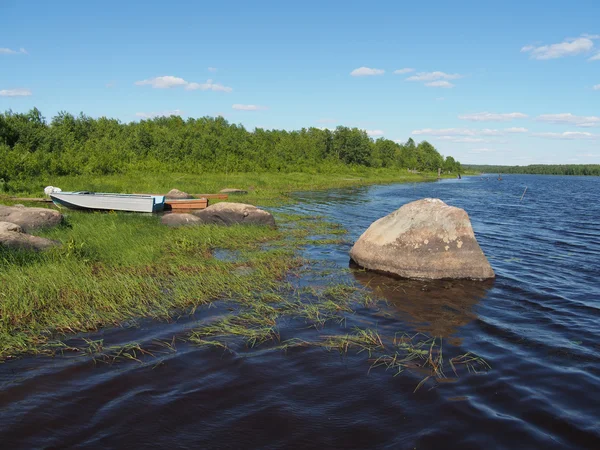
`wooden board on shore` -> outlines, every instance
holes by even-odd
[[[53,201],[49,198],[31,198],[11,197],[6,198],[11,201],[28,202],[42,202],[49,203]]]
[[[192,194],[193,196],[197,198],[216,199],[220,199],[224,200],[228,199],[228,194]]]
[[[200,199],[183,199],[171,200],[169,199],[165,200],[165,211],[181,212],[195,210],[205,209],[208,205],[209,201],[205,197]]]

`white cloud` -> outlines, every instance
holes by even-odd
[[[213,83],[213,80],[209,79],[204,83],[194,83],[196,82],[188,83],[185,87],[186,90],[200,90],[204,91],[206,90],[226,92],[232,92],[232,88],[217,83]]]
[[[218,69],[214,67],[208,67],[208,71],[212,72],[216,72]]]
[[[410,73],[415,71],[415,69],[411,68],[404,68],[396,70],[392,73],[400,75],[403,74]]]
[[[439,136],[438,139],[452,142],[457,143],[479,143],[488,142],[491,140],[487,139],[472,137],[468,137],[446,136]]]
[[[455,85],[447,81],[443,80],[440,80],[436,81],[425,83],[425,86],[432,87],[451,88],[453,88]]]
[[[153,88],[162,89],[170,88],[178,86],[184,86],[188,84],[188,82],[181,78],[173,76],[162,76],[140,81],[137,81],[133,84],[140,86],[147,85],[151,85]]]
[[[600,135],[593,134],[588,132],[568,132],[558,133],[548,132],[546,133],[532,133],[532,136],[551,139],[569,140],[584,139],[588,140],[591,139],[596,139],[600,138]]]
[[[593,88],[595,90],[600,90],[600,84],[596,85],[594,85]]]
[[[570,113],[561,113],[559,114],[544,114],[537,117],[536,120],[538,121],[556,124],[567,124],[574,125],[578,127],[591,127],[600,126],[600,117],[594,116],[577,116]]]
[[[13,50],[9,48],[0,48],[0,55],[4,55],[23,54],[28,54],[28,52],[23,48],[18,49],[20,50]]]
[[[475,148],[477,149],[473,149],[469,150],[469,153],[477,154],[482,153],[489,153],[496,152],[496,150],[495,149],[483,148]]]
[[[597,36],[584,35],[578,38],[569,38],[560,43],[538,46],[530,45],[524,46],[521,50],[521,52],[530,54],[530,58],[540,60],[554,59],[568,56],[572,56],[591,51],[594,46],[593,39],[597,39]]]
[[[589,58],[588,61],[596,61],[600,60],[600,52],[598,52],[598,53]]]
[[[266,107],[258,105],[248,104],[233,104],[231,109],[242,111],[255,111],[268,109]]]
[[[380,75],[384,74],[385,71],[381,69],[369,68],[364,66],[353,70],[350,74],[352,76],[367,76]]]
[[[462,78],[462,75],[458,74],[449,74],[439,71],[432,72],[420,72],[406,79],[408,81],[428,81],[445,80],[449,80]]]
[[[29,89],[22,88],[18,88],[16,89],[0,90],[0,96],[5,97],[14,97],[31,96],[33,92]]]
[[[508,128],[504,129],[505,132],[512,133],[524,133],[528,132],[528,129],[523,127],[510,127],[512,128]]]
[[[439,97],[434,100],[438,101],[443,101],[446,99],[443,97]]]
[[[375,129],[377,130],[366,130],[367,134],[370,136],[377,137],[375,136],[380,136],[384,135],[384,131]]]
[[[435,129],[427,128],[425,129],[414,130],[411,134],[416,135],[448,136],[501,136],[502,132],[498,130],[492,129],[484,129],[480,130],[472,129],[459,128],[455,128]]]
[[[489,137],[503,136],[503,132],[495,129],[476,129],[456,128],[436,129],[426,128],[426,129],[413,130],[412,135],[422,135],[433,136],[435,139],[448,141],[458,143],[476,143],[489,142],[493,141]]]
[[[173,116],[181,116],[183,113],[183,111],[177,109],[177,110],[158,112],[138,112],[134,115],[137,117],[144,118],[167,117],[175,115]]]
[[[498,113],[480,112],[482,113],[467,114],[458,116],[459,119],[479,122],[488,121],[510,121],[514,119],[528,118],[527,114],[517,112],[507,113]]]
[[[110,88],[111,88],[115,87],[115,82],[108,82],[110,83],[106,83],[105,86],[105,87]]]
[[[210,79],[203,83],[189,82],[180,77],[170,76],[161,76],[150,79],[135,82],[134,84],[140,86],[149,85],[157,89],[167,89],[182,86],[187,90],[200,90],[204,91],[208,90],[226,92],[232,92],[232,88],[214,82]]]

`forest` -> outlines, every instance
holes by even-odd
[[[600,176],[600,164],[564,165],[551,165],[535,164],[537,165],[519,166],[476,165],[465,165],[464,170],[480,173],[497,173],[520,174],[534,174],[557,175],[571,175],[594,176]]]
[[[222,117],[208,117],[183,119],[179,116],[161,117],[128,123],[106,117],[94,118],[81,114],[77,117],[63,111],[47,122],[39,110],[35,108],[27,113],[15,113],[10,111],[0,114],[0,183],[6,188],[12,180],[27,179],[44,175],[101,175],[125,173],[137,171],[158,172],[168,170],[191,173],[214,172],[283,172],[333,173],[342,171],[349,166],[408,169],[436,172],[440,167],[445,173],[458,173],[462,171],[460,163],[450,156],[445,158],[427,141],[416,143],[411,139],[402,144],[386,139],[372,140],[364,130],[339,126],[334,130],[314,128],[305,128],[295,131],[257,129],[248,132],[243,126],[230,123]]]

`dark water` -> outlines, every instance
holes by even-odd
[[[372,369],[364,354],[343,356],[319,348],[303,347],[282,352],[265,346],[233,353],[178,344],[177,352],[143,359],[143,363],[94,364],[87,358],[27,358],[0,365],[0,445],[4,448],[522,448],[600,448],[600,178],[524,176],[505,176],[503,180],[472,178],[425,184],[388,186],[300,195],[303,211],[324,215],[349,229],[352,242],[372,221],[417,198],[436,197],[467,210],[479,241],[498,276],[494,283],[408,283],[374,275],[347,272],[349,244],[309,248],[307,254],[329,268],[326,273],[307,275],[300,284],[325,284],[343,279],[375,288],[390,302],[385,309],[359,308],[345,325],[376,328],[385,335],[408,329],[444,337],[449,353],[474,352],[485,358],[493,370],[480,374],[463,373],[451,383],[430,384],[412,393],[422,374],[404,373],[396,377],[382,369]],[[194,316],[170,324],[141,321],[138,327],[106,330],[98,336],[108,343],[147,342],[170,337],[229,312],[223,307],[200,309]],[[297,337],[315,340],[315,335],[349,331],[334,323],[317,332],[292,319],[279,324],[282,339]],[[527,185],[524,201],[518,201]]]

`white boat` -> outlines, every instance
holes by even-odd
[[[53,203],[59,207],[65,207],[70,209],[89,210],[108,210],[138,212],[156,212],[164,210],[165,196],[161,196],[136,194],[99,193],[84,191],[79,192],[55,192],[50,194]]]

